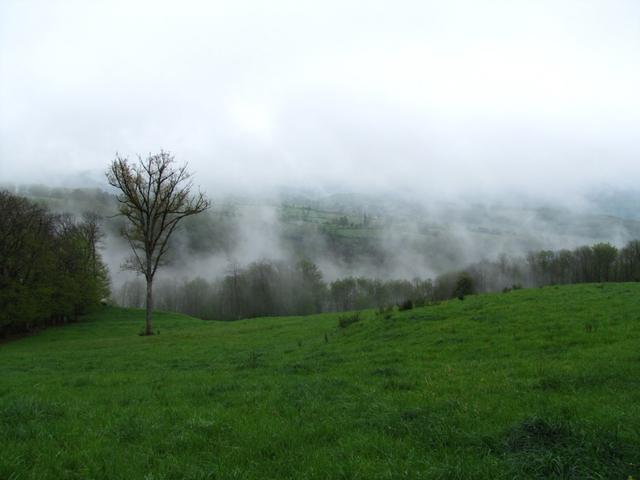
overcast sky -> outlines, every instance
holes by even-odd
[[[386,188],[424,192],[524,192],[557,195],[602,184],[631,187],[640,181],[640,2],[636,0],[488,1],[241,1],[58,1],[2,0],[0,4],[0,181],[60,181],[84,174],[99,179],[116,152],[133,156],[163,149],[173,151],[179,161],[188,161],[205,189],[225,187],[247,193],[254,189],[286,185],[376,190]]]

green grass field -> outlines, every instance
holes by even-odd
[[[338,326],[339,315],[256,319],[230,323],[208,322],[173,314],[157,314],[155,337],[138,337],[143,321],[142,311],[108,309],[87,317],[85,321],[0,345],[0,479],[208,479],[547,478],[640,478],[640,284],[608,284],[556,287],[473,297],[393,314],[388,318],[371,311],[361,313],[361,320],[344,328]]]

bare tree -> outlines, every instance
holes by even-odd
[[[202,212],[210,206],[210,201],[201,193],[192,194],[193,183],[185,165],[178,167],[172,154],[162,151],[144,159],[139,156],[138,162],[132,163],[118,155],[111,164],[106,174],[109,184],[118,189],[119,213],[129,221],[122,231],[124,237],[128,240],[133,252],[124,267],[143,274],[146,280],[146,335],[152,335],[153,287],[153,280],[158,267],[163,263],[168,247],[169,238],[183,218]]]

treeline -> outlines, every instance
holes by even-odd
[[[640,241],[636,240],[619,249],[608,243],[599,243],[592,246],[584,246],[573,250],[543,251],[527,255],[527,262],[532,274],[538,284],[556,284],[602,282],[617,281],[621,282],[632,281],[640,281]]]
[[[463,298],[466,294],[501,291],[556,284],[619,281],[640,281],[640,241],[632,241],[620,250],[607,242],[568,250],[533,252],[524,257],[511,258],[503,255],[496,260],[475,263],[462,270],[441,275],[434,279],[384,280],[361,277],[348,277],[325,283],[320,268],[307,260],[294,265],[267,261],[253,263],[246,267],[232,266],[223,278],[211,281],[200,278],[179,281],[174,279],[158,279],[156,287],[157,309],[182,312],[201,318],[228,320],[275,315],[302,315],[314,313],[385,307],[395,305],[405,308],[456,297]],[[139,279],[127,282],[116,292],[115,300],[124,306],[144,307],[145,283]]]
[[[0,192],[0,335],[22,332],[38,327],[72,321],[108,295],[108,273],[99,255],[98,246],[101,236],[97,215],[85,214],[81,220],[67,214],[53,214],[36,203],[5,191]]]
[[[77,188],[55,187],[40,184],[22,185],[0,184],[0,189],[16,195],[41,202],[46,202],[47,206],[56,211],[75,212],[80,205],[83,211],[97,212],[101,214],[113,213],[115,200],[113,195],[98,188]]]
[[[572,250],[564,249],[555,251],[547,250],[532,252],[522,258],[510,258],[503,255],[496,261],[483,261],[470,266],[466,270],[473,280],[475,289],[480,292],[497,291],[507,289],[514,285],[521,285],[531,287],[550,285],[565,284],[613,282],[633,282],[640,281],[640,241],[634,239],[620,249],[608,243],[598,243],[591,246],[582,246]]]
[[[288,263],[262,261],[253,263],[243,268],[234,264],[223,278],[211,282],[201,278],[180,280],[166,278],[157,279],[154,292],[158,310],[177,311],[201,318],[227,320],[277,315],[303,315],[331,311],[342,311],[409,303],[420,305],[433,300],[447,298],[460,293],[460,278],[465,279],[467,275],[457,276],[450,292],[448,283],[417,278],[410,280],[384,280],[361,277],[348,277],[325,283],[321,270],[313,263],[308,261],[301,261],[293,265]],[[114,295],[114,300],[123,306],[143,308],[145,299],[145,284],[142,277],[125,282]],[[471,288],[466,288],[463,293],[471,293]]]
[[[321,311],[325,308],[326,294],[326,285],[322,279],[322,274],[314,263],[302,261],[294,265],[282,263],[254,262],[245,268],[233,264],[225,277],[214,281],[208,281],[201,278],[179,281],[172,279],[160,278],[155,281],[154,292],[157,309],[164,310],[177,311],[202,318],[231,320],[258,316],[308,314]],[[125,306],[138,307],[144,306],[144,280],[139,278],[124,283],[115,295],[115,301]]]

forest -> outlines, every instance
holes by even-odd
[[[431,278],[385,280],[360,276],[350,276],[326,282],[319,267],[306,259],[293,264],[266,261],[255,262],[246,266],[232,265],[225,277],[211,281],[201,278],[178,280],[174,278],[161,278],[155,287],[158,309],[180,312],[201,318],[228,320],[266,316],[297,315],[377,308],[381,309],[397,306],[404,309],[474,293],[505,292],[526,287],[567,284],[640,281],[640,241],[634,239],[620,249],[608,243],[599,243],[570,250],[548,250],[532,252],[523,257],[509,257],[501,254],[496,260],[485,260],[468,265],[465,269],[450,272]],[[143,308],[145,287],[142,278],[126,281],[113,295],[119,305]]]
[[[97,216],[89,212],[79,217],[68,214],[54,214],[32,201],[0,190],[0,283],[0,336],[28,331],[45,326],[56,325],[74,321],[87,312],[109,294],[108,273],[106,267],[102,261],[98,245],[102,234]]]

